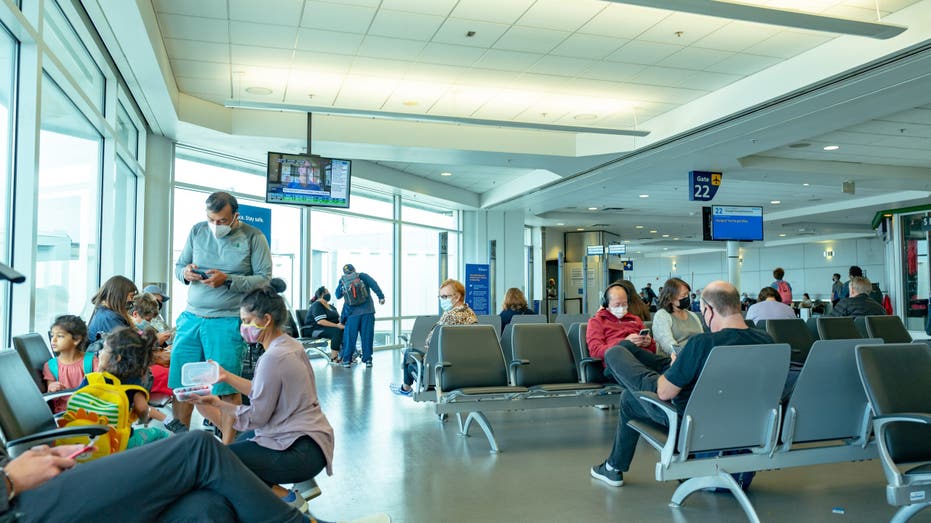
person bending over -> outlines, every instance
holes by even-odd
[[[465,288],[461,282],[449,278],[441,284],[439,291],[439,297],[440,307],[444,312],[438,321],[431,329],[426,339],[425,347],[422,351],[416,348],[405,351],[402,361],[403,384],[394,383],[390,384],[390,390],[396,394],[407,396],[411,396],[417,362],[414,360],[424,360],[429,349],[436,328],[441,325],[463,325],[476,324],[478,320],[473,310],[464,302]]]

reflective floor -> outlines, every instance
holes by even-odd
[[[589,477],[589,467],[602,461],[609,451],[617,421],[615,409],[575,408],[489,413],[502,452],[494,456],[479,428],[473,427],[473,437],[459,437],[455,419],[440,424],[431,405],[391,394],[388,384],[399,379],[399,351],[376,352],[373,369],[330,366],[322,359],[313,359],[322,406],[336,432],[336,450],[333,477],[322,474],[316,478],[324,494],[309,503],[312,511],[323,519],[351,519],[375,512],[388,512],[395,523],[460,522],[570,522],[646,521],[701,522],[747,521],[734,499],[728,494],[696,493],[680,509],[667,506],[676,482],[658,483],[652,477],[657,454],[643,442],[622,488],[613,488]],[[885,503],[884,478],[878,461],[798,468],[757,474],[750,495],[762,522],[888,522],[895,510]],[[931,523],[931,508],[911,521]]]

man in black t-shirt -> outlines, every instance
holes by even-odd
[[[716,346],[766,344],[773,343],[772,338],[764,331],[748,328],[741,314],[738,290],[732,285],[723,281],[715,281],[705,287],[701,299],[701,316],[712,332],[693,336],[677,356],[669,357],[648,352],[633,345],[624,343],[606,352],[605,360],[613,376],[627,389],[621,395],[619,420],[612,452],[605,461],[591,469],[591,476],[613,486],[623,486],[623,473],[629,469],[640,434],[626,424],[631,419],[648,421],[668,427],[667,418],[659,408],[639,401],[632,391],[655,391],[660,399],[672,402],[681,415],[684,410],[694,386],[711,351]]]

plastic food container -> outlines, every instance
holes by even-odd
[[[178,401],[186,401],[190,399],[194,396],[205,396],[211,393],[212,385],[218,381],[219,373],[219,367],[217,363],[213,362],[193,362],[183,365],[181,375],[181,380],[184,387],[173,390],[175,396]]]

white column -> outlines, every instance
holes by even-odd
[[[727,241],[726,248],[728,275],[728,281],[738,289],[740,289],[740,275],[739,252],[739,242],[735,241]]]

